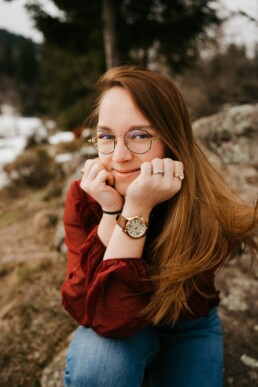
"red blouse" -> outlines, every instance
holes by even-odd
[[[62,286],[62,302],[64,307],[73,318],[81,325],[91,327],[100,335],[112,337],[125,337],[146,326],[151,324],[151,322],[138,317],[140,312],[147,303],[152,291],[151,281],[143,281],[148,279],[147,268],[147,261],[144,257],[138,258],[118,258],[103,260],[105,248],[97,233],[98,225],[102,216],[102,211],[100,205],[80,188],[80,181],[74,181],[71,185],[67,195],[64,214],[65,240],[68,250],[68,258],[66,278]],[[211,307],[218,305],[219,300],[218,293],[214,287],[214,276],[213,271],[205,274],[205,281],[202,286],[202,290],[211,294],[212,298],[205,298],[195,291],[190,298],[189,303],[192,313],[186,312],[180,316],[180,319],[194,319],[208,314]]]

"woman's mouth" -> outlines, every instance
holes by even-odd
[[[118,170],[114,169],[113,168],[112,173],[114,175],[115,179],[116,177],[122,179],[120,178],[125,179],[131,177],[138,175],[140,171],[140,169],[123,170]]]

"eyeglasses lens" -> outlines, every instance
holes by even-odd
[[[126,146],[131,152],[141,154],[147,152],[151,147],[152,142],[150,134],[146,131],[136,129],[138,130],[132,130],[127,132],[124,136],[124,142]],[[105,154],[109,154],[113,152],[115,148],[116,141],[116,137],[112,134],[102,131],[98,130],[93,132],[92,137],[92,142],[96,149],[101,153]]]

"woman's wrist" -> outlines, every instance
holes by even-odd
[[[123,209],[121,209],[117,211],[107,211],[103,209],[102,208],[103,214],[112,215],[117,215],[121,213]]]
[[[103,244],[106,246],[108,245],[110,239],[115,227],[117,223],[116,218],[119,215],[117,214],[112,215],[103,213],[103,215],[98,227],[98,235]]]
[[[122,211],[122,215],[125,217],[142,216],[146,222],[147,221],[148,221],[150,216],[151,210],[140,206],[136,206],[127,205],[125,204],[123,209]]]

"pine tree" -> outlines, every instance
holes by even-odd
[[[174,70],[179,71],[191,60],[195,57],[198,39],[205,39],[207,35],[207,29],[211,26],[219,23],[219,19],[211,5],[211,0],[99,0],[92,1],[78,0],[51,0],[59,8],[63,16],[54,17],[43,11],[39,3],[35,2],[28,7],[38,27],[43,33],[47,42],[74,53],[87,55],[92,50],[102,53],[106,67],[120,63],[137,62],[144,65],[148,64],[153,56],[156,61],[161,55]]]

